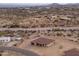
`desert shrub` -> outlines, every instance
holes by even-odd
[[[59,45],[59,49],[62,49],[63,48],[62,44],[60,47]]]

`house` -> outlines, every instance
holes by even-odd
[[[19,37],[14,37],[16,36],[13,37],[7,36],[4,36],[0,37],[0,42],[8,42],[17,40],[21,40],[23,38]]]
[[[23,38],[15,36],[10,38],[12,39],[10,40],[21,40]]]
[[[75,48],[74,49],[70,49],[70,50],[64,52],[64,56],[79,56],[79,50]]]
[[[0,37],[0,42],[10,42],[11,41],[11,37]]]
[[[54,40],[42,37],[41,37],[39,38],[38,38],[32,41],[31,44],[32,45],[43,47],[47,47],[52,45],[54,41]]]

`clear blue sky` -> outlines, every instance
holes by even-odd
[[[79,0],[0,0],[0,3],[79,3]]]

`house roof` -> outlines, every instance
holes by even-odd
[[[39,38],[38,38],[32,41],[32,42],[40,44],[49,44],[54,41],[54,40],[42,37],[41,37]]]
[[[64,52],[65,53],[64,56],[79,56],[79,50],[75,48]]]
[[[9,37],[0,37],[0,40],[11,40],[11,38]]]

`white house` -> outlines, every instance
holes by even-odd
[[[11,37],[11,40],[21,40],[23,38],[19,37]]]
[[[0,37],[0,42],[10,42],[11,41],[11,37]]]
[[[10,42],[12,40],[21,40],[21,37],[6,37],[2,36],[1,38],[0,36],[0,42]]]

